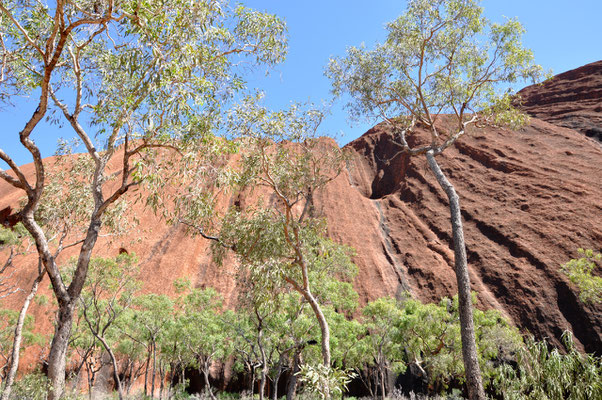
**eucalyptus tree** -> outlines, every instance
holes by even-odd
[[[129,395],[133,385],[145,372],[145,360],[146,346],[136,337],[122,334],[116,344],[115,349],[116,356],[120,361],[122,366],[123,376],[122,383],[125,387],[126,395]],[[123,333],[123,329],[131,323],[134,313],[126,311],[117,322],[117,326],[120,333]]]
[[[123,253],[113,259],[107,258],[91,258],[90,269],[80,300],[80,311],[82,318],[93,337],[100,342],[104,350],[109,355],[112,365],[114,382],[120,399],[124,397],[113,341],[118,334],[115,328],[115,323],[132,304],[135,292],[138,290],[139,284],[137,280],[138,271],[135,265],[137,261],[136,256]]]
[[[265,281],[265,275],[261,274],[257,275],[256,271],[252,270],[240,272],[238,284],[241,289],[239,295],[239,313],[244,315],[244,321],[235,332],[243,341],[242,350],[253,356],[249,361],[260,366],[260,375],[258,391],[260,400],[264,399],[267,380],[270,371],[274,363],[274,358],[278,340],[286,340],[285,334],[278,338],[275,334],[276,326],[281,321],[279,299],[281,293],[272,290],[273,286],[269,280]],[[250,369],[251,375],[251,388],[253,392],[255,378],[255,364]],[[272,389],[277,392],[277,385]]]
[[[349,108],[353,117],[368,116],[384,119],[394,132],[399,152],[409,155],[425,155],[429,166],[449,200],[455,256],[455,269],[460,299],[460,313],[462,324],[463,355],[470,399],[485,399],[475,343],[469,280],[459,200],[456,191],[437,163],[436,158],[457,141],[470,126],[480,127],[487,123],[521,125],[527,118],[511,107],[512,96],[504,85],[513,83],[520,79],[539,78],[541,68],[533,64],[533,53],[521,45],[521,34],[525,31],[517,20],[510,19],[501,24],[491,22],[484,17],[478,0],[410,0],[404,14],[387,25],[388,35],[386,41],[369,51],[363,48],[349,48],[346,57],[331,60],[327,74],[333,79],[333,92],[338,95],[347,92],[351,97]],[[452,114],[444,122],[441,113]],[[418,134],[422,131],[426,133],[427,138]]]
[[[8,250],[8,254],[4,260],[0,262],[0,300],[5,298],[19,291],[18,285],[14,282],[13,275],[15,267],[14,262],[16,250],[14,247],[20,243],[19,235],[14,231],[1,225],[0,226],[0,251]]]
[[[33,0],[21,1],[0,1],[1,62],[0,67],[2,84],[0,101],[9,105],[17,96],[30,95],[35,111],[24,118],[22,130],[12,135],[33,158],[34,175],[28,177],[10,155],[0,148],[0,158],[13,173],[0,170],[0,178],[28,197],[18,215],[32,236],[58,302],[57,322],[48,360],[51,400],[60,398],[64,387],[65,356],[75,308],[86,277],[91,256],[107,212],[127,192],[146,178],[141,169],[149,170],[157,159],[152,150],[178,147],[176,140],[209,134],[219,107],[245,85],[238,74],[240,62],[246,60],[256,64],[271,65],[282,60],[286,49],[285,24],[275,16],[253,11],[242,6],[230,7],[226,1],[142,0],[58,0],[49,4]],[[59,236],[55,242],[36,216],[48,179],[48,163],[34,139],[34,134],[42,134],[40,123],[46,115],[67,125],[83,147],[92,167],[86,179],[86,196],[85,221],[81,235]],[[76,269],[68,287],[63,281],[56,264],[57,252],[70,245],[78,246],[79,254]],[[117,157],[119,168],[114,173],[108,168],[110,161]]]
[[[371,359],[368,365],[372,364],[375,368],[377,372],[376,381],[380,389],[381,399],[385,399],[387,395],[387,389],[388,375],[390,370],[399,372],[405,366],[402,362],[403,346],[398,339],[398,326],[401,315],[401,311],[397,304],[396,300],[392,299],[381,298],[369,303],[362,309],[363,323],[367,333],[363,339],[365,352]]]
[[[233,318],[224,315],[230,312],[223,309],[223,299],[214,288],[201,289],[189,288],[188,292],[183,295],[182,302],[182,312],[178,317],[181,342],[178,344],[184,347],[188,357],[188,366],[197,368],[204,378],[206,394],[212,399],[216,398],[210,385],[210,369],[214,361],[225,361],[232,353],[232,337],[233,331],[227,322]]]
[[[21,347],[24,331],[26,329],[27,313],[30,305],[37,293],[40,283],[45,275],[45,271],[39,259],[38,261],[37,268],[37,275],[34,279],[22,303],[17,319],[14,321],[11,352],[8,358],[7,371],[6,376],[3,376],[1,389],[0,400],[6,400],[10,398],[13,383],[19,367]],[[22,224],[18,224],[10,229],[0,226],[0,250],[8,248],[9,253],[4,263],[0,268],[0,300],[21,290],[13,279],[15,256],[21,252],[25,252],[29,241],[26,237],[26,232]]]
[[[82,314],[80,312],[74,319],[69,342],[67,356],[67,363],[72,366],[69,380],[71,388],[79,388],[82,377],[85,376],[88,392],[88,397],[92,399],[94,387],[98,373],[101,369],[108,365],[103,358],[103,353],[102,345],[87,326]]]
[[[14,310],[4,308],[0,308],[0,378],[2,381],[2,396],[10,396],[10,386],[6,383],[10,377],[11,365],[14,365],[14,329],[20,314]],[[27,345],[41,342],[41,337],[33,332],[35,319],[31,315],[27,315],[24,319],[22,326],[21,340]]]
[[[266,274],[264,269],[242,264],[238,284],[241,289],[239,300],[239,311],[241,321],[237,324],[236,335],[239,342],[236,346],[237,352],[242,354],[246,364],[253,364],[250,369],[253,381],[255,369],[259,367],[259,398],[263,398],[268,377],[271,381],[271,399],[277,399],[278,385],[283,372],[288,371],[289,383],[293,388],[286,398],[294,396],[302,352],[306,355],[305,362],[311,363],[320,358],[319,353],[311,350],[317,342],[319,325],[307,300],[299,293],[284,282],[274,278],[273,274]],[[311,281],[312,292],[319,300],[329,325],[335,319],[335,333],[331,338],[333,342],[334,362],[340,361],[337,347],[342,329],[341,319],[346,321],[344,316],[333,311],[333,304],[342,311],[354,308],[357,296],[349,283],[339,281],[330,277],[323,277],[322,281]]]
[[[164,336],[168,334],[167,328],[174,317],[174,301],[166,295],[161,295],[151,293],[138,296],[133,299],[132,307],[128,309],[124,312],[124,319],[120,321],[122,334],[145,347],[146,355],[144,378],[144,395],[153,397],[155,392],[155,388],[157,373],[157,360],[160,356],[160,345],[163,340]]]
[[[315,209],[314,195],[339,174],[343,164],[344,155],[333,140],[319,137],[317,131],[324,114],[316,109],[305,110],[302,106],[294,105],[288,110],[272,112],[258,104],[262,95],[248,97],[231,111],[227,130],[233,139],[230,143],[242,150],[236,166],[224,159],[221,171],[209,171],[216,178],[218,190],[223,182],[234,186],[241,196],[248,196],[254,200],[243,206],[236,200],[221,218],[216,218],[211,206],[216,199],[215,188],[203,188],[197,193],[184,195],[177,202],[180,213],[177,218],[205,238],[213,240],[216,258],[220,261],[229,250],[234,251],[244,269],[252,271],[258,276],[262,275],[271,286],[268,291],[276,292],[287,286],[301,294],[312,310],[320,327],[323,371],[331,369],[330,330],[320,302],[328,299],[318,297],[312,288],[313,282],[320,282],[330,275],[346,278],[355,268],[351,262],[349,249],[326,238],[326,224]],[[213,227],[218,234],[210,234],[206,226]],[[211,219],[218,219],[218,224],[211,226]],[[201,167],[201,174],[209,173]]]
[[[332,140],[319,139],[317,133],[323,114],[316,109],[304,110],[296,104],[286,111],[271,112],[258,104],[259,97],[250,97],[232,111],[230,124],[232,132],[237,135],[242,149],[242,169],[239,173],[239,183],[246,189],[263,188],[258,194],[258,204],[244,209],[236,206],[227,213],[223,220],[219,240],[234,249],[242,264],[260,274],[264,274],[274,287],[289,285],[305,298],[313,311],[320,327],[323,365],[329,368],[331,364],[330,343],[330,332],[319,299],[312,291],[311,282],[317,282],[329,275],[346,276],[353,267],[348,249],[326,238],[326,226],[324,220],[318,218],[314,206],[314,194],[339,174],[344,154]]]

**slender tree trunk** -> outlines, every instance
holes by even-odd
[[[75,307],[75,302],[64,302],[59,299],[59,304],[58,319],[53,339],[51,345],[48,362],[48,375],[50,387],[48,400],[59,400],[64,392],[65,376],[66,357],[73,319],[73,315]]]
[[[150,393],[151,398],[154,398],[155,390],[156,369],[156,344],[154,341],[152,345],[153,359],[151,381],[151,395]]]
[[[33,283],[31,289],[24,302],[20,311],[14,334],[13,345],[10,360],[8,376],[6,378],[6,382],[0,400],[9,400],[15,377],[19,366],[19,359],[22,337],[22,330],[30,303],[35,296],[37,292],[39,285],[45,274],[45,270],[43,268]]]
[[[164,381],[165,375],[163,362],[160,362],[159,365],[160,386],[159,389],[159,399],[162,400],[163,398],[164,385]]]
[[[276,373],[273,380],[273,389],[271,395],[271,399],[273,400],[277,400],[278,396],[278,387],[279,381],[283,371],[283,367],[285,360],[285,355],[281,354],[279,358],[278,364],[276,369]]]
[[[87,372],[88,377],[87,382],[88,380],[88,396],[89,400],[92,400],[92,395],[93,387],[95,379],[95,374],[96,372],[90,362],[87,362],[86,365],[88,373]]]
[[[209,378],[209,366],[207,362],[205,362],[204,365],[203,369],[203,373],[205,384],[205,388],[206,392],[210,397],[212,400],[216,400],[216,398],[211,388]]]
[[[126,395],[128,395],[129,397],[130,392],[133,382],[133,363],[130,359],[129,364],[129,365],[130,366],[126,367],[126,371],[129,370],[128,376],[129,374],[129,379],[126,380],[127,384],[126,391]]]
[[[150,363],[152,352],[151,348],[150,347],[147,355],[147,359],[145,369],[145,373],[144,390],[145,396],[148,396],[148,372],[150,367]]]
[[[271,399],[273,400],[277,400],[278,398],[278,388],[279,380],[281,376],[282,372],[283,371],[279,368],[273,380],[273,389],[271,395]]]
[[[300,362],[300,349],[296,349],[293,358],[293,365],[291,369],[291,374],[288,382],[286,400],[294,400],[296,392],[298,379],[297,374],[300,370],[299,366]]]
[[[87,360],[92,350],[92,347],[89,347],[84,354],[80,363],[76,370],[75,374],[76,378],[76,382],[73,384],[73,388],[76,389],[79,387],[79,384],[81,380],[82,371],[84,366],[87,365]]]
[[[266,372],[264,367],[261,368],[261,373],[259,385],[258,390],[259,398],[260,400],[264,400],[266,381]]]
[[[331,363],[330,340],[330,333],[328,324],[319,304],[315,298],[310,291],[307,289],[302,292],[303,295],[309,303],[318,321],[321,331],[321,342],[323,361],[323,366],[330,367]]]
[[[385,400],[386,396],[385,376],[385,373],[384,368],[381,367],[379,373],[380,379],[381,399],[384,400]]]
[[[113,374],[118,393],[119,399],[123,400],[123,391],[121,381],[119,377],[117,362],[114,354],[110,347],[104,338],[98,335],[95,335],[101,342],[105,349],[109,355],[111,360],[113,370]]]
[[[251,393],[251,397],[253,397],[254,393],[255,374],[255,366],[253,365],[251,365],[250,370],[250,385],[249,389]]]
[[[459,298],[459,309],[461,329],[462,351],[469,397],[470,400],[485,400],[485,396],[479,364],[478,357],[473,317],[473,311],[470,282],[467,264],[467,260],[462,223],[459,198],[453,186],[446,178],[435,159],[434,153],[431,149],[425,154],[430,168],[435,175],[438,182],[445,192],[449,200],[455,256],[455,269],[457,281]]]
[[[265,351],[262,344],[263,334],[263,330],[261,326],[261,319],[260,321],[260,325],[258,333],[258,340],[257,340],[261,355],[261,363],[262,361],[261,371],[260,382],[258,390],[260,400],[264,400],[264,397],[266,381],[267,359]]]

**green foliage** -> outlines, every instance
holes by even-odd
[[[602,254],[589,249],[578,249],[578,252],[583,256],[579,258],[571,260],[562,266],[561,271],[568,276],[572,283],[576,285],[579,290],[579,297],[582,302],[587,303],[598,303],[602,302],[602,277],[593,275],[594,270],[599,269],[602,264]]]
[[[82,293],[81,300],[87,307],[94,307],[94,311],[99,317],[102,312],[116,314],[119,312],[119,307],[128,307],[132,300],[133,295],[140,288],[140,282],[137,280],[139,272],[138,267],[138,257],[134,254],[123,253],[114,258],[94,258],[90,261],[90,265],[85,287]]]
[[[431,143],[427,145],[440,152],[452,142],[468,123],[486,123],[520,125],[526,121],[524,116],[512,107],[510,94],[504,86],[523,79],[541,79],[541,68],[533,63],[533,53],[522,46],[521,39],[524,29],[516,19],[509,19],[500,24],[491,22],[485,18],[479,0],[413,0],[408,2],[406,13],[387,25],[388,36],[385,42],[368,51],[361,47],[349,47],[346,58],[332,58],[326,74],[333,80],[333,94],[349,93],[353,99],[348,105],[352,117],[357,118],[363,116],[385,118],[400,135],[400,146],[409,148],[405,135],[411,133],[416,124],[421,124],[431,130]],[[435,124],[441,113],[452,114],[454,121],[449,132],[436,128]]]
[[[65,47],[78,50],[60,54],[55,83],[58,96],[62,90],[73,90],[78,86],[77,79],[83,80],[82,93],[91,100],[92,123],[98,126],[100,131],[109,133],[124,122],[124,110],[130,111],[137,137],[152,136],[159,138],[176,126],[195,124],[212,110],[218,109],[220,102],[245,85],[237,71],[236,64],[242,61],[255,64],[270,65],[280,62],[286,54],[286,28],[284,22],[276,16],[251,10],[241,5],[231,7],[226,0],[189,2],[181,0],[171,0],[159,2],[115,1],[111,9],[102,6],[95,18],[106,17],[106,27],[95,28],[102,34],[91,34],[89,27],[100,23],[96,20],[74,26]],[[6,43],[13,45],[4,51],[11,55],[8,59],[10,67],[3,92],[8,95],[9,89],[23,93],[30,92],[40,85],[39,75],[43,69],[44,63],[37,49],[45,48],[45,39],[52,34],[54,13],[52,9],[35,1],[5,2],[4,6],[32,40],[26,40],[24,34],[5,16],[1,21]],[[64,3],[64,11],[70,21],[91,18],[85,10],[96,9],[89,1]],[[162,118],[166,115],[172,116],[169,120]],[[193,132],[181,132],[184,136]]]
[[[207,370],[213,360],[225,360],[231,352],[231,331],[225,322],[229,318],[224,313],[222,297],[212,288],[205,289],[192,289],[181,298],[181,313],[177,313],[177,318],[171,326],[171,335],[175,334],[177,338],[171,346],[162,346],[162,353],[166,353],[170,348],[175,348],[176,343],[180,351],[189,353],[189,357],[182,357],[189,362],[187,366],[196,368],[200,370]]]
[[[40,371],[34,371],[22,377],[15,382],[12,389],[11,398],[17,399],[40,400],[46,400],[49,386],[49,382],[46,376]]]
[[[347,354],[347,367],[352,367],[361,373],[361,377],[367,385],[381,382],[389,372],[402,373],[411,362],[424,372],[432,392],[446,391],[451,383],[461,382],[464,378],[464,367],[462,361],[460,329],[457,296],[453,300],[445,298],[439,303],[424,304],[417,300],[407,299],[400,301],[384,298],[368,303],[362,311],[361,325],[355,332],[355,345]],[[513,355],[521,347],[522,339],[517,329],[510,326],[496,310],[485,311],[475,310],[474,317],[479,359],[484,376],[488,378],[494,375],[498,364],[513,359]]]
[[[307,196],[307,191],[322,187],[341,170],[341,161],[344,157],[342,152],[332,141],[320,141],[319,128],[325,113],[311,104],[305,105],[294,103],[287,110],[272,111],[260,105],[264,94],[259,93],[254,96],[249,96],[229,112],[228,128],[234,138],[244,143],[243,161],[244,165],[241,184],[273,185],[279,188],[283,196],[294,202]],[[264,175],[269,171],[270,179]],[[265,167],[269,167],[267,172]]]
[[[367,304],[362,310],[363,324],[367,333],[363,340],[365,343],[367,354],[372,358],[379,368],[390,368],[397,372],[402,372],[406,369],[402,360],[403,356],[403,341],[395,340],[397,332],[396,326],[402,317],[402,311],[398,306],[397,302],[393,299],[381,298]]]
[[[445,298],[438,304],[422,304],[414,300],[409,300],[403,303],[403,315],[399,323],[400,333],[399,340],[403,341],[409,362],[416,362],[425,370],[433,388],[445,389],[452,380],[463,381],[464,377],[464,367],[462,361],[458,300],[456,295],[453,300]],[[511,359],[513,353],[520,347],[522,340],[518,330],[507,323],[496,310],[490,310],[485,312],[475,309],[474,314],[476,341],[482,373],[485,378],[492,374],[496,364],[501,360]]]
[[[165,295],[151,293],[135,297],[132,309],[128,310],[127,327],[124,327],[126,332],[131,333],[142,341],[155,341],[162,332],[167,323],[172,319],[174,304],[172,299]]]
[[[351,380],[357,376],[354,372],[329,367],[319,364],[314,366],[307,364],[302,365],[298,374],[299,380],[305,384],[308,391],[315,394],[321,399],[325,399],[333,396],[337,398],[342,398],[343,394]]]
[[[357,297],[351,293],[349,286],[328,278],[333,275],[343,279],[348,279],[356,274],[357,268],[351,261],[351,252],[349,248],[338,244],[326,237],[326,228],[324,219],[308,218],[301,221],[294,221],[272,208],[251,208],[244,211],[231,211],[224,221],[220,238],[229,243],[236,243],[236,251],[244,267],[248,269],[252,279],[267,290],[266,293],[282,291],[288,280],[303,282],[302,272],[295,263],[298,251],[303,253],[305,262],[309,265],[310,280],[313,284],[313,290],[322,301],[331,302],[336,299],[329,297],[342,291],[333,289],[332,285],[345,287],[350,296],[337,296],[338,302],[349,300],[353,302]],[[296,247],[291,243],[298,241],[300,246]],[[351,303],[344,308],[354,307]],[[293,237],[293,229],[298,233]]]
[[[7,247],[19,245],[22,241],[24,236],[29,235],[21,223],[17,223],[13,228],[7,228],[1,225],[0,226],[0,250]]]
[[[15,310],[0,308],[0,371],[4,371],[4,368],[8,365],[13,346],[14,334],[15,327],[17,323],[19,312]],[[22,337],[22,345],[20,350],[22,351],[28,346],[43,343],[45,338],[34,331],[35,323],[35,318],[31,315],[27,315],[23,326]]]
[[[527,338],[525,346],[521,347],[516,354],[517,367],[506,364],[497,369],[493,379],[493,387],[501,398],[509,400],[529,399],[572,400],[596,399],[602,397],[602,358],[582,353],[575,348],[571,334],[567,332],[564,336],[564,343],[567,349],[567,353],[563,354],[556,349],[551,349],[546,341],[537,342],[531,337]]]

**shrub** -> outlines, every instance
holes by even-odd
[[[497,369],[497,375],[493,379],[493,386],[500,397],[506,400],[540,399],[559,400],[577,400],[602,399],[602,358],[587,354],[583,354],[576,350],[570,333],[566,332],[562,338],[567,349],[567,354],[562,354],[556,349],[551,349],[546,341],[537,342],[531,337],[527,338],[524,347],[516,353],[517,368],[505,363]]]

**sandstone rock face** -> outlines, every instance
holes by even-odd
[[[579,302],[572,287],[559,272],[560,266],[575,255],[578,247],[601,249],[602,243],[602,149],[599,144],[575,131],[533,119],[530,125],[518,132],[501,129],[489,129],[471,132],[439,158],[440,164],[458,191],[463,211],[469,266],[473,288],[478,294],[481,307],[499,309],[519,326],[540,338],[549,337],[557,344],[563,330],[571,329],[587,351],[601,352],[602,324],[600,308],[585,306]],[[339,225],[340,217],[329,218],[331,228],[340,240],[357,247],[360,270],[357,286],[363,296],[369,298],[377,297],[385,289],[391,294],[407,289],[423,301],[433,301],[456,293],[448,202],[423,158],[394,155],[398,150],[385,126],[379,125],[347,146],[355,153],[348,170],[349,183],[362,199],[347,194],[340,204],[357,214]],[[369,220],[368,204],[372,204],[374,223],[369,234],[365,221]],[[369,236],[372,242],[356,235],[357,231]]]
[[[523,109],[531,115],[538,118],[557,125],[573,129],[602,142],[602,60],[557,75],[542,85],[533,85],[525,88],[519,92]]]
[[[541,339],[548,336],[557,345],[564,329],[572,330],[578,343],[589,352],[602,353],[602,306],[584,306],[577,298],[575,290],[559,270],[562,264],[575,257],[579,247],[602,250],[602,145],[578,131],[533,118],[530,124],[520,131],[490,128],[470,131],[440,157],[439,162],[458,192],[462,206],[472,285],[479,298],[479,308],[497,308],[519,327]],[[362,303],[384,296],[401,296],[405,291],[425,302],[456,294],[448,203],[422,156],[410,157],[399,153],[390,133],[382,123],[346,146],[351,154],[343,173],[315,196],[317,208],[328,220],[329,234],[336,240],[354,247],[359,273],[354,283]],[[169,226],[139,204],[132,207],[141,222],[139,229],[127,238],[102,238],[97,246],[97,255],[117,255],[122,249],[139,255],[145,292],[172,293],[171,281],[186,276],[197,286],[212,286],[221,292],[230,306],[236,304],[235,259],[231,255],[220,267],[212,261],[209,242],[197,237],[190,237],[182,226]],[[582,115],[602,116],[587,93],[570,95],[578,90],[567,81],[558,89],[558,96],[576,107],[560,122],[582,121]],[[16,276],[25,287],[33,279],[36,257],[20,257],[15,261],[19,268]],[[4,182],[0,182],[0,211],[9,206],[16,210],[20,194]],[[47,308],[33,308],[39,329],[51,332],[51,318]],[[244,200],[244,193],[223,199],[223,206]],[[539,116],[537,102],[525,103],[526,111]],[[537,87],[524,89],[531,99],[538,99]],[[583,88],[591,88],[585,77],[573,80]],[[15,308],[21,299],[15,294],[8,303]],[[594,78],[599,80],[600,64],[593,67]],[[33,177],[32,166],[24,166],[24,172]],[[601,128],[600,120],[590,119],[589,123]],[[0,214],[6,220],[10,214],[9,209]],[[550,112],[542,111],[541,118],[548,118]],[[581,131],[589,128],[574,122]],[[542,110],[552,106],[544,102]],[[48,293],[47,284],[40,291]]]

